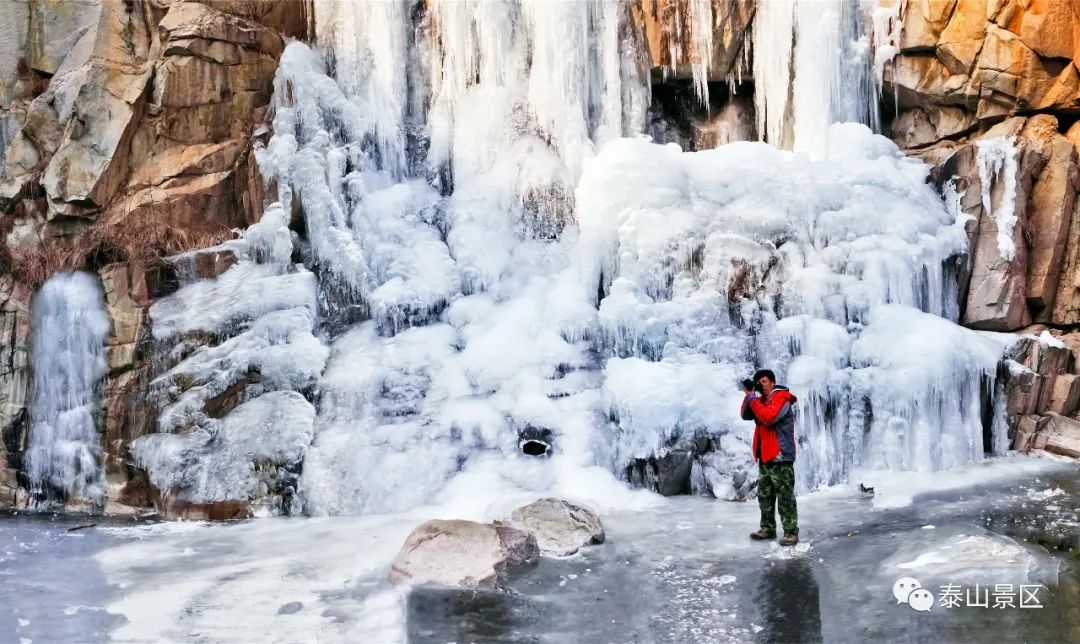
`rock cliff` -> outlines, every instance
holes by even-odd
[[[127,444],[153,427],[155,409],[144,400],[153,351],[147,328],[147,309],[154,299],[173,287],[175,267],[160,258],[182,251],[211,246],[258,219],[263,207],[263,185],[252,153],[273,92],[273,78],[286,38],[304,38],[309,30],[310,8],[307,2],[120,0],[25,0],[0,3],[4,27],[0,37],[0,136],[4,157],[0,202],[0,414],[5,454],[0,460],[0,505],[15,504],[16,477],[25,440],[29,302],[34,287],[58,270],[93,270],[101,276],[112,326],[108,341],[103,426],[104,464],[109,483],[107,510],[122,511],[124,506],[149,506],[154,499],[143,475],[131,467]],[[193,266],[198,274],[213,275],[213,265]]]

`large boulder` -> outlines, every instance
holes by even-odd
[[[393,583],[431,583],[452,586],[476,587],[501,585],[510,571],[519,567],[535,563],[540,555],[537,540],[532,534],[510,526],[461,520],[431,520],[417,527],[407,538],[391,567],[388,579]]]
[[[508,522],[512,526],[533,534],[542,552],[559,556],[575,554],[582,546],[603,543],[605,539],[605,533],[599,517],[588,509],[557,498],[543,498],[514,510]]]

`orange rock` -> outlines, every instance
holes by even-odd
[[[937,44],[937,56],[952,74],[970,74],[983,42],[988,20],[987,9],[988,0],[957,0],[946,26],[942,31]],[[905,22],[907,14],[903,15]]]
[[[1080,3],[1068,0],[1009,0],[995,17],[994,22],[1000,27],[1018,35],[1025,45],[1044,58],[1060,58],[1076,60],[1080,54]]]
[[[903,29],[900,42],[901,50],[905,52],[918,51],[931,51],[937,46],[940,35],[947,25],[955,9],[957,0],[907,0],[903,17]]]

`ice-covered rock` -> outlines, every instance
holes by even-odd
[[[545,553],[561,556],[574,554],[582,547],[593,544],[604,543],[605,533],[599,517],[589,509],[557,498],[543,498],[514,510],[509,519],[509,525],[533,534],[541,551]]]
[[[748,452],[720,445],[719,449],[698,456],[694,461],[691,479],[691,491],[696,494],[706,495],[725,500],[744,500],[753,492],[757,478],[757,466]],[[725,435],[718,440],[722,443],[726,441],[737,440],[733,436]]]
[[[315,409],[301,394],[290,391],[272,391],[239,406],[221,420],[212,419],[195,429],[182,433],[159,432],[139,438],[130,445],[136,464],[146,469],[153,484],[163,495],[167,510],[173,499],[185,503],[249,502],[280,505],[291,500],[295,492],[297,471],[305,449],[311,441]],[[276,507],[280,512],[289,508]]]
[[[537,540],[532,534],[510,526],[461,520],[431,520],[417,527],[407,538],[391,567],[389,578],[392,583],[427,583],[468,587],[500,585],[514,568],[535,563],[540,555]]]

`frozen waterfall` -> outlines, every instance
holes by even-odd
[[[801,490],[842,482],[857,467],[933,471],[980,459],[999,423],[988,423],[1005,338],[958,327],[957,273],[967,246],[963,218],[926,184],[927,168],[866,127],[876,112],[875,66],[860,2],[760,3],[754,40],[756,94],[766,140],[779,145],[789,136],[796,152],[747,141],[693,154],[641,137],[651,94],[626,4],[615,0],[497,2],[432,0],[426,3],[329,0],[315,3],[320,50],[296,41],[286,47],[275,82],[273,136],[259,154],[260,166],[279,198],[239,244],[241,261],[213,282],[197,282],[158,302],[152,311],[155,337],[176,339],[192,331],[240,334],[182,360],[158,382],[165,403],[156,433],[132,448],[155,482],[198,502],[248,494],[272,484],[256,475],[268,460],[289,464],[305,513],[322,514],[386,512],[438,501],[448,495],[504,489],[533,491],[620,490],[631,466],[693,440],[715,494],[733,492],[755,476],[749,446],[751,427],[738,417],[739,381],[759,367],[773,367],[800,397],[798,476]],[[205,399],[251,368],[264,374],[250,397],[223,419],[204,418],[198,411]],[[540,440],[552,447],[542,455],[524,453],[522,445]],[[289,213],[303,213],[302,231],[289,231]],[[695,69],[699,96],[707,75]],[[200,384],[181,393],[177,382]]]
[[[884,66],[896,51],[895,45],[899,37],[899,1],[883,8],[877,1],[856,0],[784,0],[757,3],[753,26],[753,60],[754,94],[759,136],[774,145],[806,153],[821,158],[831,143],[829,125],[838,122],[860,122],[876,131],[880,128],[878,103]]]
[[[96,277],[88,273],[59,273],[46,282],[34,298],[32,318],[32,350],[33,384],[29,413],[30,431],[25,455],[31,493],[35,501],[67,501],[100,502],[104,492],[104,478],[101,463],[101,436],[96,425],[101,411],[101,387],[106,372],[105,343],[110,326],[105,310],[102,289]]]

